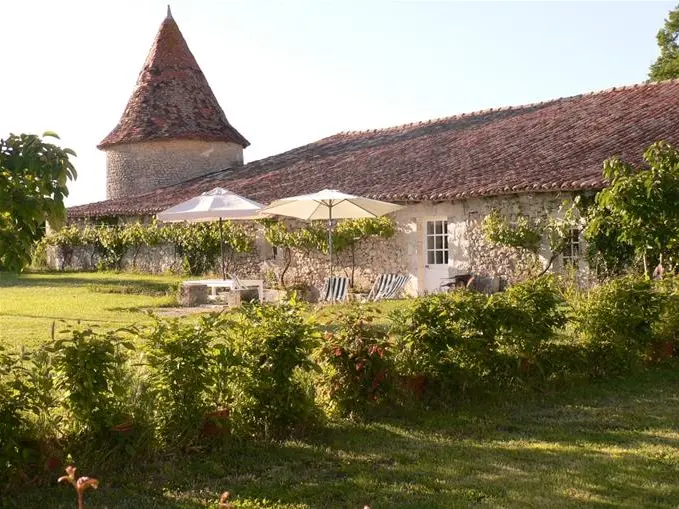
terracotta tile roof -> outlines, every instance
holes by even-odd
[[[97,146],[101,149],[117,144],[164,139],[189,139],[233,142],[245,147],[250,144],[228,121],[178,27],[168,10],[168,15],[162,23],[139,76],[133,93],[117,126]]]
[[[282,197],[332,188],[380,199],[399,201],[454,200],[477,196],[487,196],[516,193],[595,189],[603,188],[602,162],[613,154],[639,164],[644,150],[655,141],[666,140],[679,145],[679,80],[653,84],[642,84],[524,106],[485,111],[377,130],[341,133],[272,157],[253,162],[239,168],[216,172],[187,182],[135,197],[101,202],[71,208],[69,214],[74,217],[120,214],[154,213],[219,185],[264,204]]]

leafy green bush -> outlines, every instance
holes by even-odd
[[[22,363],[19,367],[19,375],[21,379],[21,389],[25,398],[24,412],[29,416],[36,435],[43,440],[52,441],[56,440],[62,432],[60,428],[63,420],[63,413],[59,411],[61,402],[61,395],[58,388],[58,382],[54,355],[49,344],[35,350],[24,353]]]
[[[0,345],[0,485],[4,485],[22,471],[25,461],[24,449],[22,444],[28,433],[28,424],[23,417],[21,412],[25,402],[25,397],[21,387],[21,382],[18,376],[21,358],[18,354],[9,353]]]
[[[656,342],[662,344],[670,344],[676,347],[679,340],[679,277],[673,276],[654,282],[655,289],[661,294],[663,307],[659,318],[653,325],[653,334]]]
[[[62,263],[61,270],[64,270],[72,264],[72,257],[75,249],[82,246],[87,245],[81,229],[74,225],[70,225],[64,227],[57,231],[52,233],[43,239],[47,245],[56,246],[59,250],[61,255]]]
[[[128,357],[128,351],[134,349],[134,345],[123,338],[124,330],[96,332],[91,328],[71,328],[64,331],[69,337],[56,340],[51,346],[54,356],[54,365],[58,374],[57,388],[65,394],[65,406],[73,418],[72,425],[74,430],[98,439],[108,436],[112,428],[125,420],[127,411],[121,404],[125,393],[122,372]]]
[[[654,326],[658,320],[663,309],[663,296],[654,287],[653,282],[644,277],[634,276],[627,276],[604,283],[579,296],[573,303],[574,309],[574,324],[583,341],[584,346],[587,350],[589,367],[592,375],[598,376],[610,373],[625,373],[638,366],[654,340]]]
[[[390,358],[390,346],[385,328],[374,324],[376,309],[367,306],[356,304],[340,311],[332,320],[333,329],[325,334],[322,344],[314,354],[321,368],[323,381],[320,391],[325,397],[331,410],[343,415],[355,413],[360,414],[370,408],[385,402],[389,395],[389,388],[393,374]]]
[[[222,234],[220,235],[218,223],[199,223],[187,225],[169,225],[163,228],[163,238],[175,245],[177,255],[181,258],[183,271],[192,275],[199,275],[214,270],[215,264],[219,258],[222,246],[221,239],[223,238],[225,246],[225,257],[226,271],[230,272],[233,268],[235,253],[242,253],[252,251],[254,244],[253,238],[244,228],[229,221],[224,221],[222,225]]]
[[[416,300],[413,305],[399,316],[395,329],[395,358],[399,373],[405,377],[426,376],[430,392],[440,400],[444,400],[471,387],[487,382],[494,369],[497,358],[496,338],[498,329],[497,319],[490,298],[483,294],[465,290],[424,297]]]
[[[245,435],[276,439],[304,429],[315,422],[316,412],[312,394],[306,390],[299,375],[313,367],[310,357],[311,351],[317,343],[318,336],[314,326],[305,318],[303,308],[293,300],[279,305],[265,305],[253,304],[242,307],[237,314],[231,316],[230,329],[230,342],[237,365],[231,370],[231,385],[233,404],[230,415],[234,432]]]
[[[30,265],[32,270],[44,270],[49,268],[48,261],[48,256],[47,252],[48,246],[44,236],[43,238],[33,244],[31,256],[31,263]]]
[[[177,320],[166,320],[156,319],[154,326],[145,333],[147,361],[151,369],[151,387],[157,403],[157,422],[161,436],[168,444],[183,445],[196,438],[207,412],[214,409],[213,395],[214,387],[214,358],[213,343],[221,338],[224,332],[222,316],[215,314],[205,316],[201,316],[196,323]]]
[[[536,364],[538,351],[542,345],[553,338],[558,330],[566,324],[565,304],[554,277],[549,274],[527,280],[511,287],[505,292],[494,295],[492,299],[498,326],[497,342],[501,350],[515,361],[524,376],[532,365]]]

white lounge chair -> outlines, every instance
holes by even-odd
[[[367,298],[368,301],[374,301],[397,298],[402,291],[410,278],[408,275],[396,274],[380,274],[374,284]]]
[[[326,302],[338,302],[343,301],[346,299],[349,287],[349,277],[329,277],[326,281],[320,300]]]

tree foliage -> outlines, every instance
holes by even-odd
[[[664,25],[659,31],[656,37],[658,46],[660,50],[660,54],[654,63],[650,66],[649,73],[649,81],[658,81],[675,78],[679,77],[679,43],[676,41],[679,36],[679,5],[675,9],[669,12]]]
[[[69,158],[76,155],[72,150],[45,142],[37,135],[25,134],[17,135],[11,134],[8,138],[0,140],[0,270],[20,271],[30,263],[33,243],[43,236],[46,221],[57,227],[62,224],[65,218],[64,198],[68,195],[67,182],[75,179],[77,174]],[[58,138],[54,133],[47,132],[42,135]]]
[[[679,253],[679,151],[664,141],[650,146],[643,155],[647,168],[639,168],[616,157],[607,160],[604,165],[604,175],[610,186],[599,192],[589,214],[585,237],[590,247],[590,258],[607,272],[615,272],[635,260],[645,262],[647,270],[663,259],[671,265],[675,264]]]

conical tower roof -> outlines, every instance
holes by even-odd
[[[232,142],[247,148],[249,142],[230,124],[188,46],[168,7],[168,14],[162,23],[139,76],[133,93],[118,124],[98,145],[99,149],[118,144],[167,139],[183,139]]]

